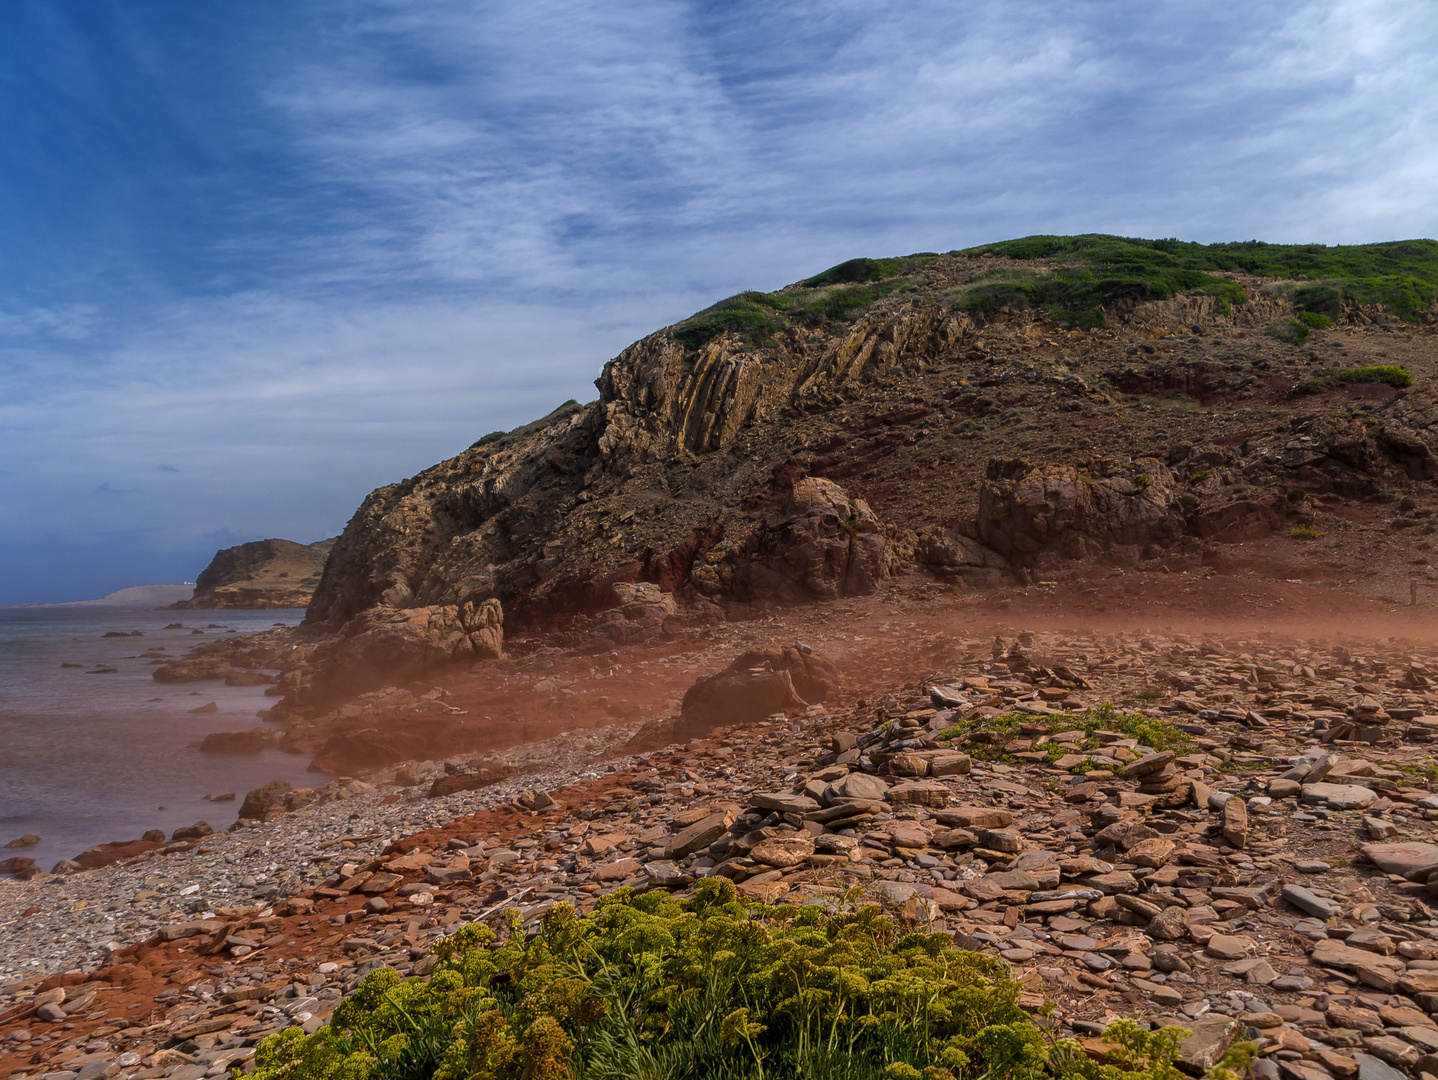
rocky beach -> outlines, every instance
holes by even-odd
[[[500,922],[512,908],[531,923],[560,900],[584,910],[617,888],[692,893],[695,880],[720,873],[755,901],[799,903],[875,902],[1011,963],[1034,1003],[1053,1000],[1064,1028],[1089,1038],[1119,1014],[1179,1023],[1193,1031],[1183,1057],[1198,1072],[1233,1038],[1249,1036],[1263,1047],[1256,1074],[1293,1077],[1419,1075],[1438,1063],[1438,926],[1427,876],[1436,876],[1438,649],[1408,620],[1384,641],[1307,639],[1252,627],[1138,632],[962,631],[1037,599],[1037,588],[948,604],[895,590],[833,612],[868,641],[789,613],[762,632],[812,631],[813,653],[778,649],[731,672],[722,694],[743,702],[805,655],[840,654],[845,686],[764,719],[669,742],[686,709],[669,719],[577,731],[503,753],[418,763],[297,793],[280,784],[254,793],[234,828],[165,844],[92,872],[42,876],[0,887],[5,951],[0,1037],[5,1075],[197,1077],[243,1067],[262,1035],[289,1024],[318,1026],[363,973],[382,965],[422,976],[436,941],[466,921]],[[476,789],[436,795],[447,777],[511,773]],[[755,643],[752,626],[715,652]]]

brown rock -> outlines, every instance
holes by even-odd
[[[1120,779],[1137,779],[1158,773],[1166,768],[1174,759],[1173,751],[1164,751],[1149,755],[1132,762],[1118,770],[1116,776]]]
[[[1013,813],[1006,809],[994,807],[959,806],[937,810],[932,816],[942,824],[958,828],[970,829],[981,828],[1001,828],[1013,823]]]
[[[799,604],[874,593],[885,574],[885,541],[876,518],[863,499],[851,499],[839,485],[822,478],[810,477],[797,480],[777,520],[763,524],[732,559],[731,590],[738,599],[763,606]]]
[[[719,811],[673,835],[665,847],[664,855],[666,859],[680,859],[707,847],[725,833],[735,817],[733,811]]]
[[[812,838],[805,836],[793,836],[770,839],[763,841],[750,850],[750,857],[757,862],[780,869],[785,869],[804,863],[815,850]]]
[[[1144,839],[1126,850],[1125,860],[1138,866],[1156,869],[1165,865],[1172,856],[1177,847],[1173,842],[1162,837]]]
[[[1225,802],[1222,814],[1222,833],[1226,841],[1235,848],[1241,849],[1246,846],[1248,837],[1248,818],[1246,804],[1236,796],[1232,796]]]
[[[678,740],[701,737],[716,726],[759,722],[776,713],[797,709],[831,698],[839,686],[838,670],[828,661],[811,652],[805,653],[794,647],[780,649],[757,649],[744,652],[719,673],[699,679],[685,694],[675,735]]]

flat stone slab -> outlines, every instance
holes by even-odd
[[[1007,809],[996,807],[959,806],[945,808],[934,813],[934,818],[942,824],[950,827],[967,828],[1001,828],[1011,824],[1014,819],[1013,813]]]
[[[1424,873],[1438,867],[1438,845],[1418,842],[1401,842],[1397,843],[1370,843],[1362,846],[1363,851],[1383,872],[1407,877],[1410,874]]]
[[[1310,915],[1322,919],[1331,918],[1337,911],[1337,907],[1330,901],[1320,897],[1309,890],[1297,885],[1290,884],[1284,887],[1281,894],[1284,900]]]
[[[1314,950],[1310,955],[1310,960],[1315,964],[1347,970],[1352,970],[1362,967],[1382,967],[1396,969],[1401,969],[1405,963],[1401,958],[1394,956],[1387,956],[1351,947],[1334,939],[1326,939],[1316,943]]]
[[[1301,790],[1302,801],[1310,803],[1321,803],[1332,809],[1366,809],[1377,801],[1377,794],[1372,789],[1357,786],[1322,783],[1304,784]]]

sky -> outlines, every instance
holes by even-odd
[[[592,400],[601,365],[631,342],[741,289],[774,289],[852,257],[940,251],[1036,233],[1100,232],[1204,241],[1366,242],[1438,235],[1438,7],[1429,0],[1238,4],[1112,0],[815,0],[715,3],[413,0],[4,0],[0,23],[0,604],[89,598],[134,584],[193,580],[218,547],[274,535],[308,543],[338,533],[367,492],[457,453],[485,433],[531,421],[567,399]]]

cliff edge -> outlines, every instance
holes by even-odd
[[[326,561],[337,540],[332,538],[306,545],[282,539],[254,541],[217,551],[210,563],[197,579],[193,597],[170,605],[174,609],[250,609],[306,607],[310,602]]]

